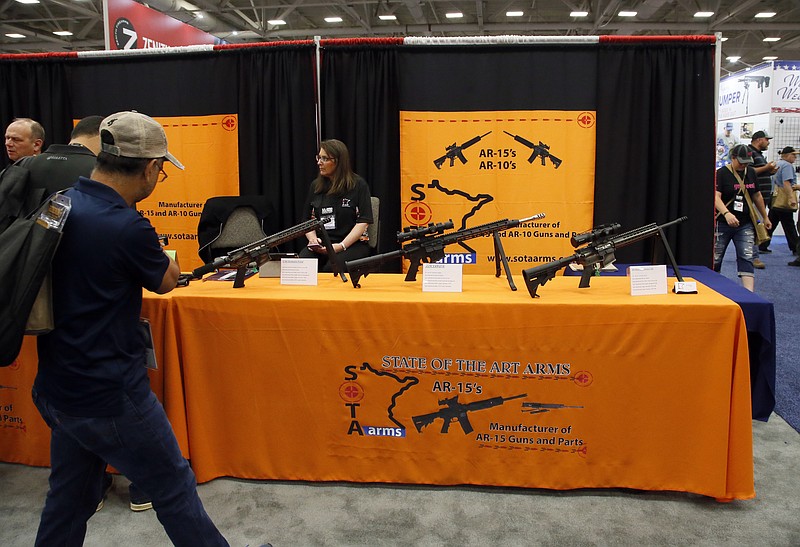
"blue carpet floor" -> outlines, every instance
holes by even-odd
[[[800,432],[800,360],[798,356],[800,335],[800,268],[786,265],[796,257],[789,250],[785,237],[775,235],[770,246],[772,253],[764,254],[760,257],[767,267],[763,270],[756,270],[755,292],[765,299],[773,303],[776,323],[776,412],[796,430]],[[723,263],[721,273],[731,279],[737,280],[734,248],[732,244],[728,247]]]

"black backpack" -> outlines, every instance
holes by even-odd
[[[36,222],[40,211],[39,204],[44,189],[29,190],[28,185],[28,171],[23,158],[3,171],[0,177],[0,367],[10,366],[19,354],[31,310],[50,268],[61,234]]]

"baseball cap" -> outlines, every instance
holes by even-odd
[[[753,163],[752,151],[748,147],[748,145],[740,144],[735,146],[731,149],[729,154],[731,159],[737,159],[740,163],[745,164],[749,164]]]
[[[771,139],[774,138],[767,133],[768,132],[761,130],[763,131],[756,131],[752,136],[753,140],[761,138]]]
[[[728,130],[733,130],[733,123],[726,123],[725,125],[725,129]]]
[[[110,115],[103,120],[100,127],[102,151],[119,157],[140,158],[164,158],[183,171],[184,167],[167,149],[167,141],[163,126],[147,115],[134,111],[124,111]],[[108,132],[112,138],[112,143],[103,142],[103,132]]]
[[[781,150],[780,154],[782,155],[789,154],[796,154],[800,153],[798,150],[791,146],[786,146],[785,148]]]

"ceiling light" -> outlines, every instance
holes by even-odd
[[[22,34],[16,33],[8,33],[4,36],[11,38],[25,38],[26,36]]]
[[[524,15],[524,11],[507,11],[505,15],[508,17],[520,17]]]
[[[715,13],[711,11],[699,11],[692,15],[696,18],[705,18],[712,17]]]
[[[775,16],[777,14],[774,12],[759,12],[753,17],[758,18],[770,18]]]
[[[637,15],[637,11],[620,11],[619,13],[618,11],[618,16],[623,17],[634,17]]]
[[[726,58],[729,62],[733,63],[738,62],[741,58],[741,56],[730,56]]]
[[[779,58],[776,56],[766,56],[762,58],[763,60],[768,61],[776,60]]]
[[[765,42],[775,42],[780,41],[781,38],[779,37],[766,37],[762,40]]]
[[[569,13],[571,17],[584,17],[588,16],[588,11],[573,11]]]
[[[286,23],[284,20],[280,19],[275,19],[271,20],[267,20],[268,24],[275,26],[285,25]]]
[[[329,23],[339,23],[343,21],[344,20],[340,17],[336,16],[337,17],[328,17],[324,18],[325,21]]]
[[[450,12],[445,14],[445,18],[452,19],[461,18],[463,17],[463,13],[459,12]]]
[[[40,3],[39,0],[15,0],[19,3],[24,4],[35,4]]]
[[[387,14],[385,15],[380,15],[378,16],[380,20],[387,21],[393,21],[397,19],[396,15],[391,14]]]
[[[72,32],[68,31],[54,31],[53,34],[59,36],[72,36],[73,34]]]

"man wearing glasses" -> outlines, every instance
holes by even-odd
[[[103,119],[100,128],[101,149],[90,178],[81,177],[74,187],[65,192],[72,206],[51,268],[55,330],[38,338],[39,367],[33,390],[33,400],[51,431],[51,468],[48,491],[35,545],[82,545],[89,521],[102,497],[103,473],[107,462],[149,494],[158,518],[174,545],[228,545],[205,511],[197,493],[194,473],[183,456],[163,408],[151,391],[145,365],[144,339],[138,330],[143,288],[164,295],[176,286],[180,268],[163,251],[153,226],[132,207],[150,195],[165,174],[163,168],[166,161],[183,170],[181,163],[168,152],[166,136],[159,122],[138,112],[120,112]]]

